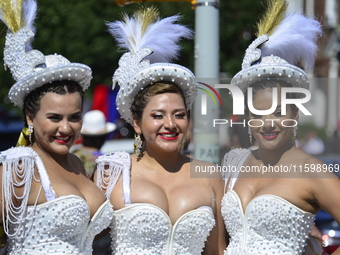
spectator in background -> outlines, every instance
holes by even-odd
[[[76,155],[81,159],[84,164],[85,170],[89,177],[91,177],[95,166],[95,161],[101,154],[100,150],[103,145],[104,144],[108,134],[112,132],[116,129],[116,124],[109,122],[107,122],[105,116],[103,112],[99,110],[93,110],[85,113],[83,120],[83,125],[81,131],[82,139],[82,143],[81,147],[72,152]]]
[[[325,149],[325,147],[324,143],[320,137],[318,135],[316,131],[313,130],[308,133],[308,139],[304,145],[303,144],[302,150],[308,154],[313,155],[319,155],[323,153]]]

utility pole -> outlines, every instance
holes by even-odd
[[[214,85],[219,83],[219,4],[220,6],[219,0],[197,0],[195,5],[195,74],[199,82],[202,82],[214,87]],[[207,95],[199,90],[199,92],[194,104],[193,136],[192,136],[194,143],[194,158],[211,162],[212,163],[218,164],[220,161],[218,137],[218,128],[213,126],[213,120],[219,118],[219,107],[213,105],[213,103]],[[206,115],[202,114],[202,103],[206,103],[207,107],[206,106],[207,111]]]

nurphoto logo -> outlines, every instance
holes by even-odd
[[[294,105],[305,115],[311,116],[312,114],[307,110],[303,104],[308,102],[311,98],[311,94],[310,91],[304,88],[288,87],[281,87],[281,115],[286,115],[286,105]],[[233,115],[244,115],[245,113],[244,95],[241,89],[235,85],[225,84],[215,84],[215,88],[224,89],[228,89],[233,99]],[[270,109],[264,110],[260,110],[256,109],[253,105],[253,88],[248,86],[247,91],[247,106],[250,112],[256,115],[268,115],[274,112],[278,105],[278,89],[274,87],[272,90],[272,105]],[[245,119],[241,122],[233,122],[232,120],[222,119],[214,119],[213,126],[230,123],[231,125],[240,124],[246,126]],[[207,112],[207,99],[206,94],[202,94],[201,97],[202,101],[201,114],[206,116]],[[247,124],[251,127],[259,127],[263,125],[265,121],[259,120],[249,120]],[[298,124],[296,120],[292,119],[283,120],[281,124],[286,127],[292,127]],[[207,87],[215,94],[219,101],[222,106],[222,101],[220,96],[217,92],[213,87],[208,85],[204,83],[199,83]],[[287,98],[287,95],[291,93],[300,93],[306,95],[301,98]],[[217,105],[216,100],[213,95],[209,90],[203,88],[199,88],[207,93],[213,100],[216,106]],[[273,126],[276,119],[264,119],[267,121],[271,121]],[[288,125],[291,121],[293,124]]]
[[[203,85],[208,88],[208,89],[200,87],[197,88],[202,90],[207,93],[201,95],[202,108],[201,106],[201,113],[202,115],[206,115],[207,113],[207,96],[206,94],[208,94],[213,101],[216,106],[217,104],[217,102],[214,96],[210,91],[212,91],[216,96],[220,104],[221,105],[222,105],[222,101],[220,96],[216,90],[211,86],[207,84],[202,82],[197,82],[202,85]]]

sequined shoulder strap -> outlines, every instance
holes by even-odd
[[[96,175],[97,178],[96,183],[97,186],[105,191],[106,198],[109,199],[112,191],[116,184],[121,174],[123,174],[123,191],[125,204],[131,204],[130,193],[130,173],[131,161],[130,154],[126,152],[115,152],[113,153],[109,153],[101,156],[96,159],[97,166]]]
[[[2,200],[3,204],[2,208],[4,227],[6,234],[11,237],[16,235],[20,229],[20,223],[26,215],[29,195],[33,178],[34,178],[34,170],[36,154],[31,148],[25,147],[15,147],[5,151],[0,154],[0,162],[2,165]],[[15,188],[17,187],[23,187],[23,191],[22,195],[17,194]],[[17,206],[13,203],[13,197],[16,199],[21,200],[21,204]],[[14,233],[9,232],[9,224],[14,225]]]
[[[35,156],[35,161],[41,180],[42,186],[44,190],[46,199],[48,201],[52,201],[52,200],[56,199],[57,196],[52,186],[48,175],[46,171],[46,169],[40,157],[39,157],[37,153]]]
[[[233,187],[236,181],[241,167],[244,163],[251,151],[248,149],[241,149],[237,148],[239,149],[234,149],[224,155],[224,165],[228,170],[225,174],[224,176],[225,184],[229,183],[228,189],[230,190],[234,188]]]

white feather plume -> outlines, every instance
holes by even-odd
[[[33,31],[35,31],[34,24],[33,26],[37,11],[37,5],[36,0],[23,0],[19,1],[15,0],[1,0],[0,5],[0,18],[3,22],[9,29],[12,32],[17,32],[20,28],[27,27]]]
[[[37,4],[35,0],[26,0],[23,4],[22,12],[25,26],[35,33],[35,29],[34,22],[36,17],[37,11]],[[26,44],[25,49],[26,53],[27,52],[33,48],[32,46],[33,38]]]
[[[309,71],[314,67],[315,56],[318,48],[316,43],[318,38],[321,36],[322,32],[320,23],[316,20],[312,18],[308,18],[297,12],[287,14],[281,23],[276,28],[271,36],[270,36],[268,41],[261,46],[262,57],[272,55],[280,57],[284,59],[289,63],[293,65],[301,64],[307,73]]]
[[[23,8],[22,10],[23,14],[24,24],[34,32],[35,32],[34,22],[36,17],[37,11],[37,4],[35,0],[25,0],[23,4]]]
[[[119,47],[134,53],[143,48],[150,47],[154,52],[146,58],[150,60],[150,63],[163,62],[168,62],[178,58],[180,47],[177,43],[181,38],[185,38],[189,39],[192,38],[193,34],[192,30],[183,25],[175,24],[180,18],[179,14],[162,19],[157,18],[157,21],[149,25],[143,34],[142,22],[138,18],[125,16],[125,21],[116,21],[107,23],[110,34],[112,34],[116,40]]]

